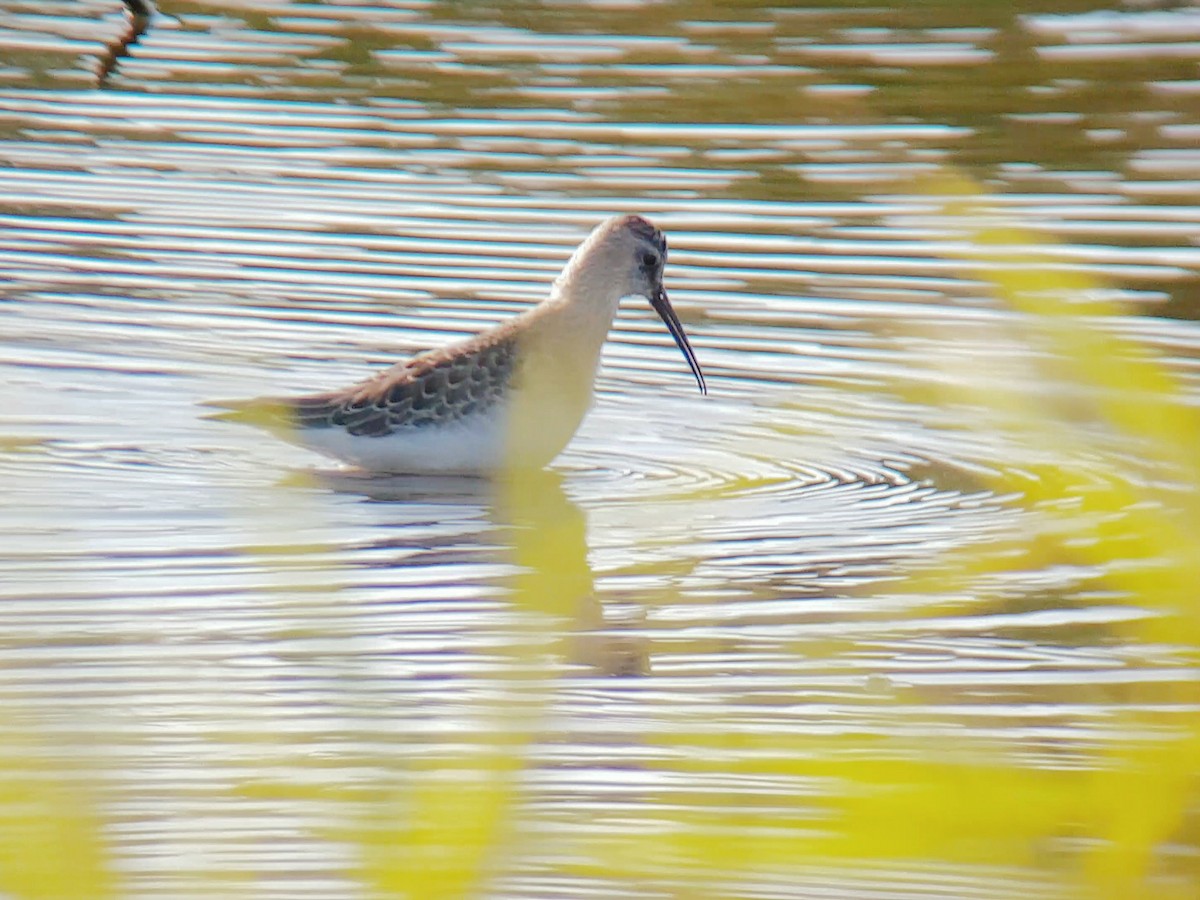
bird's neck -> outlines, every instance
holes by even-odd
[[[555,455],[569,440],[592,404],[594,380],[602,348],[616,312],[621,294],[611,278],[599,278],[595,267],[586,265],[575,267],[569,265],[554,285],[548,298],[528,313],[521,329],[519,361],[513,402],[509,411],[512,436],[526,442],[536,439],[539,448],[528,455]]]
[[[603,286],[574,282],[561,286],[557,284],[549,297],[531,313],[527,339],[536,344],[538,356],[555,359],[555,368],[564,376],[571,375],[570,380],[586,381],[589,392],[601,352],[616,313],[620,297],[610,285]]]
[[[560,327],[581,331],[575,338],[576,346],[593,346],[597,354],[605,339],[616,313],[620,299],[625,293],[623,281],[615,276],[619,269],[602,249],[588,240],[575,252],[553,284],[548,298],[543,305],[547,307],[546,315],[557,320]]]

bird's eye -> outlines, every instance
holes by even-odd
[[[642,264],[646,269],[651,269],[658,265],[658,257],[655,253],[645,252],[641,259]]]

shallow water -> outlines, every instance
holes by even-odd
[[[1004,435],[969,428],[987,410],[935,402],[932,387],[969,382],[977,358],[1025,379],[1048,350],[1008,338],[1021,322],[963,256],[963,235],[929,180],[952,170],[977,179],[993,205],[1133,313],[1110,327],[1160,353],[1179,380],[1181,402],[1196,405],[1200,91],[1195,10],[1087,5],[790,9],[761,4],[477,8],[468,4],[176,3],[122,52],[129,25],[115,2],[0,3],[0,387],[0,558],[0,702],[15,736],[88,788],[122,897],[322,897],[372,893],[359,830],[408,806],[388,799],[416,771],[463,791],[461,816],[476,816],[472,777],[516,792],[481,889],[489,896],[1050,896],[1062,886],[1055,848],[1019,867],[817,857],[788,872],[747,863],[735,878],[686,849],[808,816],[840,787],[755,763],[768,751],[841,760],[916,754],[923,740],[982,747],[1031,770],[1092,769],[1133,741],[1123,716],[1186,729],[1200,701],[1187,645],[1128,641],[1133,624],[1156,614],[1103,585],[1101,565],[1021,564],[934,614],[924,593],[896,587],[958,550],[1008,541],[1038,510],[994,492],[988,475],[1025,458]],[[364,478],[252,431],[204,419],[204,400],[345,385],[402,356],[478,330],[538,300],[572,248],[599,219],[619,210],[649,214],[671,240],[667,286],[710,380],[705,399],[652,311],[628,300],[605,351],[595,410],[550,474],[513,492],[465,479]],[[476,761],[498,733],[524,760],[510,782]],[[1160,848],[1161,884],[1177,887],[1195,851],[1183,838]],[[679,859],[631,859],[629,841],[677,832]]]

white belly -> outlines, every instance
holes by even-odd
[[[504,424],[501,414],[491,413],[440,425],[401,429],[386,436],[355,436],[340,428],[322,428],[306,429],[291,436],[298,444],[373,472],[400,474],[446,474],[481,475],[496,471],[504,462]]]
[[[532,404],[521,403],[517,415],[511,404],[500,404],[479,415],[438,425],[404,428],[384,436],[355,436],[340,428],[311,428],[285,435],[295,443],[369,471],[393,474],[428,474],[489,475],[507,467],[538,468],[545,466],[562,450],[573,435],[582,417],[576,410],[567,415],[550,403],[534,408]]]

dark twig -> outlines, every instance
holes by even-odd
[[[115,71],[120,60],[128,56],[129,48],[137,43],[146,31],[149,24],[157,12],[151,0],[124,0],[125,8],[126,28],[116,42],[107,46],[107,51],[100,59],[100,67],[98,75],[98,87],[105,87],[111,74]]]

